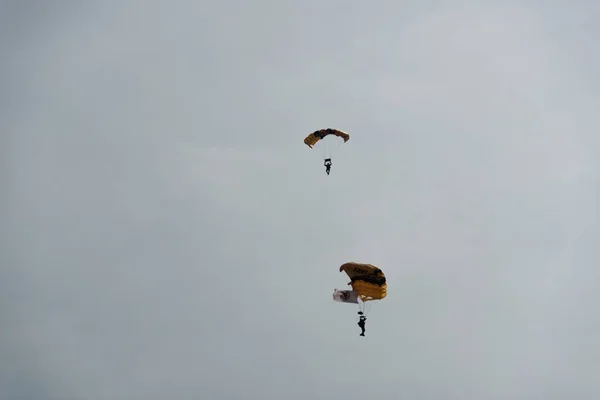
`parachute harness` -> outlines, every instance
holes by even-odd
[[[304,139],[304,143],[311,149],[319,142],[324,141],[321,144],[327,175],[331,174],[330,173],[332,162],[331,162],[333,150],[340,146],[342,143],[346,143],[350,138],[350,135],[340,130],[332,128],[325,128],[312,132]],[[335,144],[334,145],[331,141],[332,139]]]

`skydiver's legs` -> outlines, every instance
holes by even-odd
[[[359,320],[358,324],[361,329],[361,333],[360,336],[365,336],[365,325],[366,317],[363,316],[365,315],[361,315],[359,318]],[[362,314],[362,312],[359,312],[359,314]]]

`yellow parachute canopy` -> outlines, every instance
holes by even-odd
[[[339,271],[347,274],[351,280],[350,284],[354,291],[358,292],[358,297],[364,302],[374,300],[380,300],[386,297],[387,293],[387,287],[385,275],[383,273],[379,268],[371,264],[364,264],[352,262],[348,262],[340,266]]]
[[[304,139],[304,143],[311,148],[319,141],[329,135],[333,135],[342,138],[346,143],[350,137],[347,133],[336,129],[328,128],[319,130],[318,130],[310,134]]]

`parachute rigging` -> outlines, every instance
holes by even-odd
[[[335,147],[339,146],[342,143],[341,138],[345,144],[350,138],[349,135],[343,131],[331,128],[327,128],[311,132],[304,140],[304,142],[311,150],[317,143],[322,142],[320,146],[323,150],[323,156],[325,161],[324,165],[325,165],[327,176],[330,172],[332,163],[331,160],[332,151],[335,143]],[[339,139],[334,141],[324,140],[326,137],[330,137]]]
[[[366,306],[372,301],[384,299],[387,295],[387,284],[385,275],[378,267],[371,264],[365,264],[353,262],[347,262],[339,267],[339,272],[345,272],[350,279],[349,285],[352,287],[352,291],[335,289],[333,297],[335,301],[349,303],[359,303],[359,315],[366,314]]]

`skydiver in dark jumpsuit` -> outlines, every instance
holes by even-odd
[[[362,333],[361,332],[360,336],[365,336],[365,325],[366,317],[364,316],[360,316],[359,319],[358,325],[361,329]]]
[[[328,159],[325,159],[324,164],[326,168],[326,172],[329,176],[332,163],[330,158],[326,158]]]

